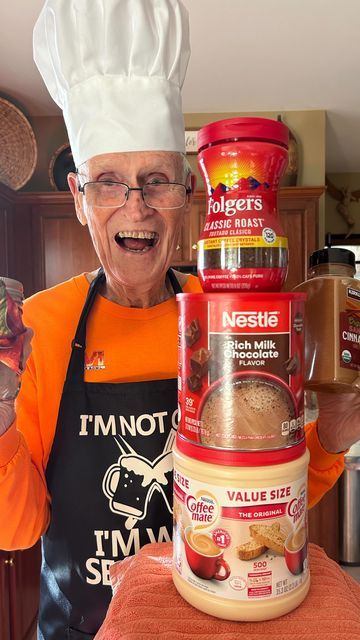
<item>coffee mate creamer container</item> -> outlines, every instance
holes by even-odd
[[[280,223],[277,206],[279,181],[287,166],[289,130],[283,123],[269,119],[248,117],[222,120],[207,125],[200,130],[198,136],[198,163],[204,181],[207,198],[207,209],[204,227],[198,243],[198,273],[204,291],[279,291],[286,278],[288,261],[288,244]]]
[[[305,295],[301,293],[234,293],[179,294],[177,298],[179,305],[179,362],[178,395],[180,419],[179,432],[181,439],[198,447],[217,450],[270,451],[280,450],[298,445],[304,438],[303,370],[304,334],[303,320]]]
[[[256,621],[272,619],[285,614],[297,607],[305,597],[310,585],[307,545],[307,469],[309,457],[304,441],[291,448],[278,452],[242,453],[208,449],[191,443],[178,436],[174,452],[174,490],[173,577],[174,583],[181,596],[192,605],[208,614],[229,620]]]

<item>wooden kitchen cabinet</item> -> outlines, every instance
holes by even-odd
[[[56,193],[23,193],[17,194],[11,223],[16,230],[16,251],[12,252],[9,268],[14,277],[22,281],[27,296],[56,284],[84,271],[90,271],[100,266],[87,229],[77,221],[71,194],[64,192]],[[173,266],[195,266],[197,258],[197,243],[205,216],[205,199],[203,193],[195,196],[191,214],[185,219],[180,241],[175,252]]]
[[[11,623],[10,621],[11,617],[10,594],[9,569],[9,563],[10,555],[6,552],[0,551],[0,638],[7,640],[11,639],[10,631],[11,627]]]
[[[39,600],[40,551],[40,543],[30,550],[12,552],[0,551],[0,640],[33,640],[36,630]]]
[[[66,192],[55,193],[17,193],[13,215],[13,223],[16,230],[16,248],[11,257],[10,263],[13,276],[23,282],[26,297],[40,290],[51,287],[83,271],[91,271],[99,266],[99,262],[94,250],[87,228],[81,225],[77,219],[71,194]]]
[[[0,275],[6,275],[9,273],[10,269],[9,261],[12,250],[13,229],[12,225],[14,204],[14,192],[6,187],[4,186],[0,186]]]
[[[7,245],[15,248],[7,253],[7,271],[23,282],[27,296],[42,289],[50,287],[80,272],[95,269],[99,264],[86,227],[81,226],[76,217],[71,194],[67,192],[45,193],[14,193],[11,214],[7,211],[1,219],[1,190],[0,192],[0,224],[7,225]],[[290,263],[286,287],[287,291],[306,278],[308,255],[318,247],[318,200],[323,191],[322,187],[312,188],[292,188],[282,189],[280,195],[280,211],[284,231],[289,239]],[[206,208],[204,192],[199,192],[195,194],[191,213],[185,220],[181,239],[174,257],[173,266],[196,267],[197,253],[196,244],[204,224]],[[6,190],[8,197],[12,192]]]
[[[174,259],[173,264],[174,267],[179,266],[185,267],[187,265],[192,266],[196,266],[197,258],[197,242],[204,224],[206,212],[206,204],[204,192],[200,192],[195,194],[190,215],[185,219],[181,239],[177,248]]]
[[[319,199],[324,190],[322,187],[313,187],[309,188],[287,188],[281,189],[279,205],[281,220],[285,235],[288,237],[289,249],[289,268],[284,290],[291,291],[295,285],[307,279],[307,268],[309,255],[318,248],[322,241],[319,237],[318,224],[319,209],[318,207]]]

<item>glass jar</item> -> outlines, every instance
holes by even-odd
[[[21,307],[23,302],[24,296],[24,292],[22,283],[16,280],[1,276],[0,275],[0,280],[4,285],[7,292],[16,303]]]
[[[354,253],[346,249],[331,247],[314,252],[310,257],[308,275],[309,279],[294,289],[307,293],[305,308],[305,388],[320,391],[342,392],[360,386],[359,372],[360,368],[360,281],[354,278],[356,270]]]

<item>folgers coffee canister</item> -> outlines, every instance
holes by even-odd
[[[182,439],[199,447],[217,450],[240,450],[244,451],[279,450],[296,445],[304,439],[303,377],[303,357],[304,341],[303,320],[305,295],[301,293],[280,293],[276,295],[265,293],[244,294],[240,293],[200,294],[178,294],[179,310],[179,365],[178,394],[180,418],[178,432]]]
[[[181,596],[192,605],[208,614],[229,620],[256,621],[272,619],[285,614],[297,607],[304,599],[309,589],[310,581],[308,561],[307,506],[307,471],[309,456],[304,440],[290,449],[276,452],[244,453],[205,450],[178,437],[174,452],[174,490],[173,581]]]
[[[277,207],[277,197],[279,182],[287,166],[289,129],[281,122],[262,118],[235,118],[214,122],[200,129],[198,136],[199,166],[205,185],[207,196],[207,209],[204,228],[198,243],[198,273],[204,291],[280,291],[286,277],[288,262],[288,244],[280,223]]]

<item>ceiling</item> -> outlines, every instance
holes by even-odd
[[[257,0],[182,0],[189,11],[192,53],[183,90],[183,112],[192,112],[275,111],[320,109],[327,111],[326,156],[326,172],[360,172],[360,0]],[[61,113],[48,95],[32,59],[32,28],[43,4],[43,0],[2,0],[0,10],[0,94],[12,98],[31,116],[55,115]]]

